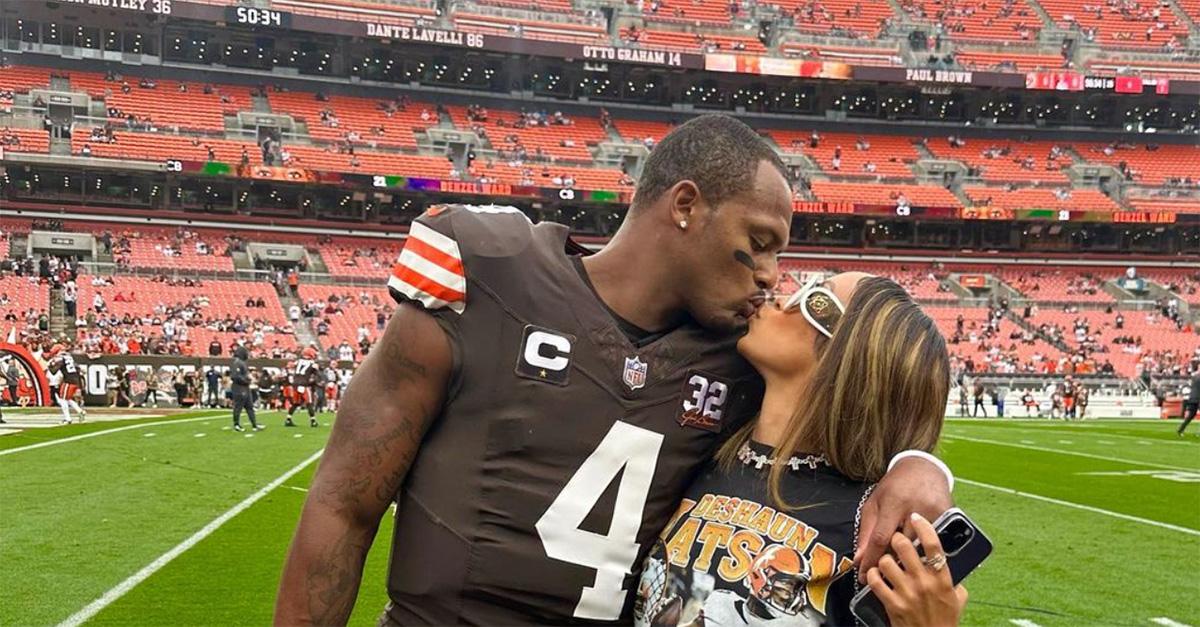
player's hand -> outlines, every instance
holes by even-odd
[[[945,475],[934,464],[918,457],[908,457],[903,459],[881,480],[863,508],[855,557],[861,582],[865,583],[866,572],[877,565],[880,559],[890,546],[892,535],[901,528],[911,513],[919,513],[928,520],[935,519],[953,505]]]
[[[895,556],[889,554],[880,559],[879,566],[867,570],[867,583],[886,609],[892,627],[945,627],[958,625],[968,595],[965,587],[953,585],[948,565],[937,569],[923,562],[911,540],[902,533],[894,533],[890,543]],[[914,513],[911,517],[912,527],[920,541],[927,559],[944,555],[940,542],[932,525],[922,516]]]

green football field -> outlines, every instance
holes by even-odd
[[[321,428],[283,429],[278,412],[264,415],[268,430],[252,435],[230,432],[226,412],[193,412],[174,416],[36,429],[0,436],[0,625],[108,624],[135,625],[262,625],[270,622],[281,563],[333,416],[323,416]],[[1200,625],[1200,438],[1177,439],[1172,422],[1091,420],[1085,423],[951,420],[940,453],[957,474],[956,500],[996,543],[994,556],[965,582],[971,594],[965,625]],[[369,560],[352,624],[372,625],[385,601],[384,579],[391,526],[385,519]]]

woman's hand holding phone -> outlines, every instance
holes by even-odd
[[[934,527],[927,519],[915,513],[911,516],[911,529],[915,532],[929,563],[923,561],[912,541],[899,531],[893,535],[891,543],[893,554],[882,556],[878,565],[867,572],[867,583],[885,608],[892,627],[941,627],[958,625],[968,595],[965,588],[953,584],[949,568],[945,565],[943,549]],[[941,568],[934,567],[941,555]]]

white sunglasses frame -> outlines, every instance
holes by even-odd
[[[827,288],[820,286],[825,279],[819,275],[813,275],[804,285],[801,289],[793,293],[783,305],[783,311],[787,312],[797,308],[809,324],[828,338],[832,338],[832,332],[816,321],[808,310],[807,304],[808,296],[814,293],[820,293],[830,298],[841,314],[845,314],[845,306],[835,294]]]

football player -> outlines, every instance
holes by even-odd
[[[63,415],[62,424],[68,424],[72,422],[70,411],[73,407],[79,418],[79,422],[86,420],[86,411],[82,405],[81,379],[78,367],[74,360],[73,356],[60,345],[56,345],[48,352],[51,360],[48,366],[48,376],[52,397],[60,407]]]
[[[313,394],[314,386],[319,384],[319,368],[316,361],[317,355],[316,350],[311,346],[303,349],[301,358],[295,361],[289,370],[289,380],[288,385],[285,389],[285,400],[288,406],[285,426],[294,428],[293,416],[296,410],[301,407],[305,408],[309,417],[310,427],[318,427],[318,422],[315,417],[315,406],[313,400]]]
[[[533,224],[513,207],[433,206],[414,222],[388,286],[400,304],[380,339],[351,380],[305,504],[284,570],[275,613],[276,624],[344,624],[354,606],[366,554],[384,511],[397,502],[388,585],[390,602],[379,624],[560,624],[630,620],[635,570],[675,510],[690,479],[720,443],[758,410],[760,380],[734,350],[736,341],[779,276],[778,253],[788,244],[792,205],[786,165],[755,131],[729,116],[707,115],[679,125],[648,156],[625,222],[603,251],[587,257],[560,223]],[[934,518],[950,505],[949,481],[936,464],[909,454],[880,483],[864,510],[861,561],[873,565],[905,518],[914,510]]]

